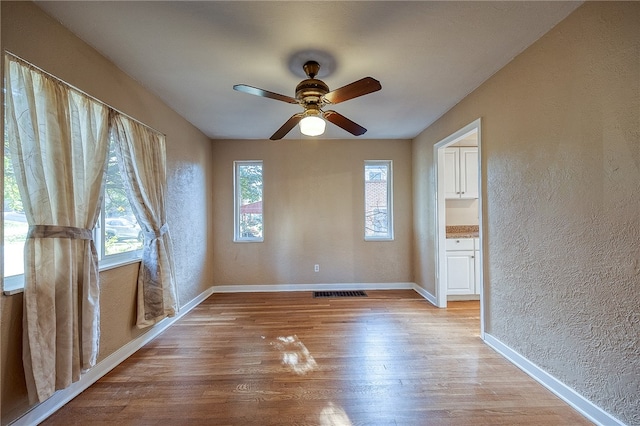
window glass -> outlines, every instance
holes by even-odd
[[[23,210],[21,198],[15,176],[11,159],[9,152],[7,131],[5,125],[4,142],[4,240],[4,266],[5,288],[10,281],[14,281],[19,278],[21,284],[24,271],[24,262],[23,255],[25,242],[28,230],[28,224]]]
[[[263,190],[262,161],[237,161],[234,163],[235,199],[235,241],[263,241]]]
[[[392,207],[392,172],[391,161],[365,161],[364,175],[365,179],[365,240],[389,240],[393,239]]]
[[[139,251],[142,247],[143,241],[143,233],[134,215],[126,193],[124,183],[119,168],[115,151],[115,141],[111,139],[109,147],[109,153],[105,184],[104,204],[101,214],[101,236],[104,243],[101,251],[104,257],[123,253]]]

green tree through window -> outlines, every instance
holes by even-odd
[[[262,161],[239,161],[235,163],[235,195],[236,199],[235,208],[236,221],[235,238],[236,241],[262,241],[263,237],[263,212],[262,208],[263,192]]]
[[[119,168],[115,151],[116,146],[115,141],[111,139],[109,149],[107,168],[105,179],[105,190],[103,216],[103,227],[104,255],[107,256],[141,249],[143,242],[143,234],[132,211],[125,189],[124,183]]]

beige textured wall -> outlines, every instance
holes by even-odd
[[[412,282],[411,253],[411,143],[407,140],[335,140],[229,141],[215,140],[214,145],[214,159],[215,203],[213,212],[214,222],[214,279],[216,285],[259,284],[355,283]],[[233,243],[233,160],[263,160],[265,241],[261,243]],[[395,241],[386,242],[364,242],[364,160],[393,160]],[[313,264],[321,265],[318,274],[313,271]]]
[[[428,135],[432,128],[430,127],[413,141],[412,146],[413,201],[413,258],[414,282],[435,297],[436,293],[436,263],[435,254],[437,250],[435,233],[438,225],[435,217],[436,207],[436,189],[435,182],[436,172],[433,166],[433,145],[441,139],[433,140]],[[463,127],[466,123],[457,127]]]
[[[640,2],[587,2],[426,130],[413,142],[414,198],[417,281],[429,290],[433,289],[434,269],[432,258],[433,194],[432,145],[475,119],[482,117],[482,146],[484,214],[484,256],[486,315],[486,331],[625,423],[640,424],[640,178]],[[431,259],[420,264],[421,257]]]
[[[212,148],[210,140],[139,84],[127,76],[94,50],[47,16],[31,2],[1,2],[2,47],[121,111],[166,134],[167,144],[168,206],[168,223],[173,240],[179,298],[181,307],[212,285],[212,223],[210,217],[212,198]],[[134,264],[101,273],[101,360],[141,333],[134,325],[136,277],[138,265]],[[1,422],[5,424],[22,414],[28,408],[21,361],[21,325],[22,295],[1,296],[2,324],[0,346],[2,383],[0,392]]]

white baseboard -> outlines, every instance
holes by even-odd
[[[579,412],[589,420],[599,425],[606,426],[624,426],[624,424],[585,398],[574,390],[545,371],[512,349],[490,334],[484,333],[484,342],[491,347],[527,374],[537,381]]]
[[[413,285],[413,290],[415,291],[434,306],[438,307],[437,300],[437,298],[422,287],[416,284]]]
[[[387,290],[412,289],[429,302],[437,307],[437,299],[423,288],[412,282],[393,282],[391,283],[342,283],[320,284],[287,284],[265,285],[227,285],[214,287],[214,293],[231,293],[254,292],[283,292],[306,291],[327,291],[350,290]]]
[[[410,282],[394,282],[390,283],[339,283],[317,284],[282,284],[260,285],[230,285],[216,286],[212,289],[214,293],[229,293],[252,292],[283,292],[306,291],[328,291],[351,290],[386,290],[409,289],[414,289],[415,284]]]
[[[98,380],[145,345],[198,305],[213,293],[214,289],[211,287],[184,306],[176,316],[162,320],[152,327],[149,331],[126,344],[101,361],[97,365],[81,376],[80,380],[67,388],[55,392],[50,398],[34,407],[22,416],[10,424],[14,426],[31,425],[39,424]]]

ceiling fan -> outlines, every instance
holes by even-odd
[[[381,89],[380,82],[371,77],[366,77],[330,92],[328,86],[321,80],[315,78],[320,68],[319,62],[313,61],[308,61],[302,66],[308,78],[296,85],[295,98],[242,84],[233,86],[234,90],[250,94],[273,99],[293,104],[300,104],[305,111],[293,115],[270,137],[271,141],[281,139],[299,123],[303,134],[310,136],[317,136],[324,132],[326,120],[356,136],[364,134],[367,130],[334,110],[323,111],[323,106],[336,104],[377,91]]]

